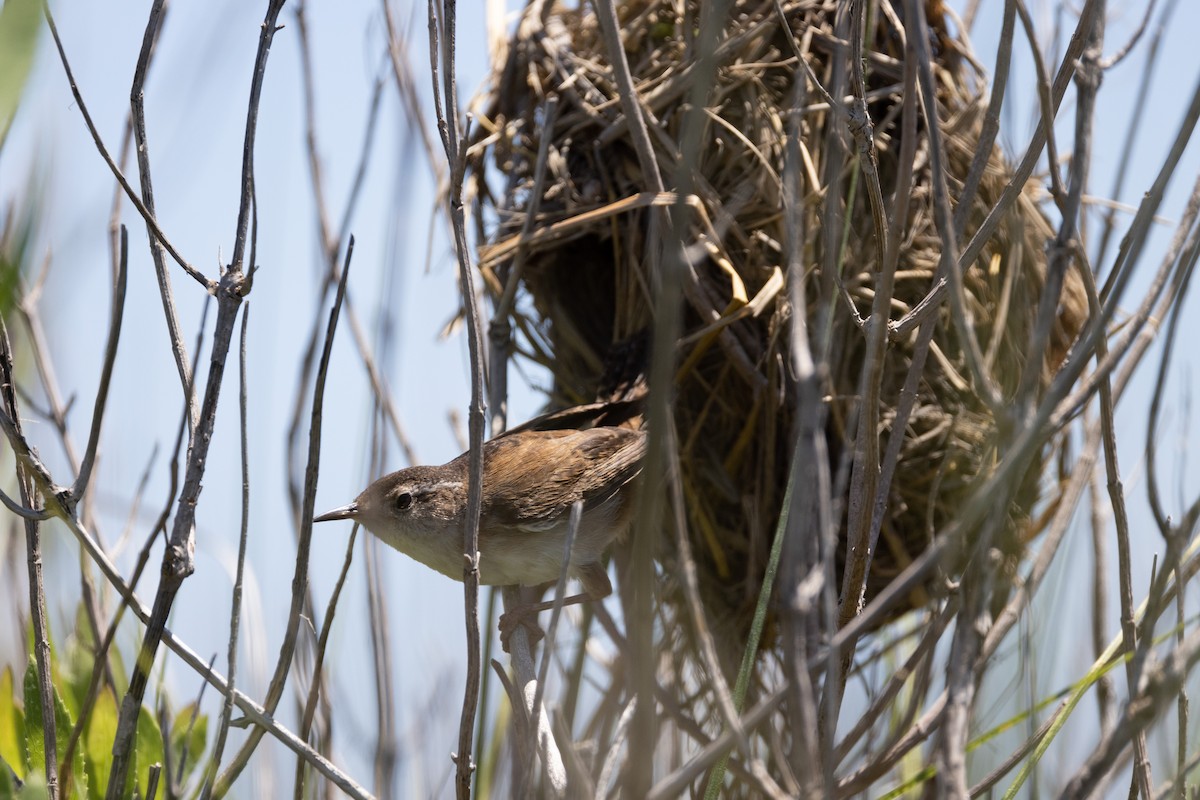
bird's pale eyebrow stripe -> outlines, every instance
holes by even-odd
[[[461,489],[464,483],[457,481],[446,481],[419,487],[415,487],[417,493],[424,494],[433,492],[444,489]]]

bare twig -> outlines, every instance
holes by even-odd
[[[321,676],[330,633],[340,595],[352,562],[356,536],[359,526],[354,525],[347,543],[345,558],[327,607],[317,645],[308,695],[303,710],[303,714],[298,732],[301,737],[308,738],[316,710],[319,692],[322,683]],[[298,755],[297,760],[294,787],[295,800],[300,800],[305,796],[304,769],[308,759]]]
[[[74,97],[98,151],[134,205],[145,220],[153,235],[184,270],[190,276],[203,286],[209,293],[215,293],[218,287],[217,282],[211,281],[187,262],[166,237],[153,214],[134,191],[105,147],[88,111],[74,78],[48,4],[43,4],[43,10]]]
[[[238,554],[231,603],[227,663],[229,692],[225,696],[217,733],[201,793],[201,800],[208,800],[211,796],[213,786],[224,750],[232,717],[234,690],[236,684],[241,608],[249,524],[249,461],[247,409],[247,377],[246,338],[250,307],[247,303],[242,316],[239,351],[239,417],[241,464],[241,486],[242,504]]]
[[[345,292],[349,269],[354,247],[354,238],[350,237],[348,244],[340,282],[328,319],[323,348],[314,386],[310,423],[309,444],[301,518],[293,578],[291,603],[283,640],[264,704],[267,714],[273,714],[283,694],[284,686],[291,667],[308,585],[308,570],[315,499],[319,462],[324,393],[334,337]],[[245,742],[226,769],[215,782],[212,794],[217,798],[224,797],[245,767],[264,734],[263,729],[257,728],[250,732]]]
[[[47,794],[50,800],[57,800],[59,793],[58,761],[54,696],[55,691],[51,681],[51,653],[47,631],[45,593],[41,552],[41,535],[38,520],[25,516],[23,520],[25,529],[30,613],[42,728],[44,763],[31,765],[44,770]],[[7,328],[0,318],[0,400],[15,432],[21,434],[14,388],[12,351]],[[22,463],[18,460],[17,473],[22,507],[29,507],[38,488]]]
[[[485,418],[482,327],[470,262],[470,246],[466,236],[461,183],[466,161],[460,143],[456,72],[456,0],[429,0],[429,44],[436,119],[450,173],[446,201],[453,230],[461,294],[466,317],[471,377],[471,394],[468,417],[469,438],[468,495],[463,534],[463,554],[464,610],[467,652],[467,676],[461,713],[457,752],[453,757],[456,767],[455,787],[458,800],[469,800],[474,764],[472,760],[474,727],[482,672],[478,607],[479,585],[479,529],[482,501],[483,462],[482,458]],[[439,74],[444,86],[437,85]]]
[[[128,271],[128,232],[123,224],[120,229],[120,254],[116,279],[113,290],[110,322],[102,369],[93,410],[92,421],[88,440],[71,494],[75,502],[79,502],[87,488],[94,463],[113,369],[115,362],[123,317]]]
[[[130,92],[132,129],[137,145],[136,149],[141,189],[147,211],[152,216],[156,213],[150,165],[149,147],[145,125],[144,100],[144,86],[149,66],[161,28],[161,18],[165,0],[155,0],[150,12]],[[198,421],[199,410],[195,399],[194,382],[194,371],[190,366],[176,307],[170,277],[163,254],[164,242],[155,236],[151,221],[147,219],[147,228],[150,235],[150,248],[172,352],[188,411],[189,430],[194,430]]]

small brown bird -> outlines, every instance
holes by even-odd
[[[584,506],[571,551],[568,575],[580,579],[585,593],[567,601],[604,598],[613,590],[601,558],[608,545],[628,528],[634,506],[631,487],[639,473],[646,446],[645,431],[604,425],[583,430],[542,428],[575,423],[583,406],[536,419],[484,443],[483,449],[483,489],[479,536],[481,584],[536,586],[557,580],[561,574],[571,506],[579,500]],[[469,454],[465,453],[444,465],[411,467],[387,475],[370,484],[355,501],[314,518],[315,522],[352,518],[395,549],[455,580],[463,580],[463,536],[468,495]]]

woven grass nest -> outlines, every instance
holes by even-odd
[[[841,263],[841,281],[861,316],[870,314],[878,258],[871,212],[845,119],[831,113],[804,81],[799,50],[822,83],[829,81],[836,3],[826,0],[738,2],[730,6],[706,110],[685,245],[697,258],[685,282],[684,318],[673,403],[691,543],[704,603],[718,640],[739,641],[755,604],[785,488],[793,436],[788,366],[787,224],[782,187],[789,116],[799,103],[803,163],[800,223],[810,334],[825,310],[829,319],[828,440],[833,460],[848,450],[865,340],[843,297],[820,298],[826,263]],[[483,96],[475,102],[479,123],[469,151],[468,190],[475,198],[480,229],[493,220],[478,258],[487,289],[498,300],[512,277],[519,291],[512,317],[521,353],[552,370],[552,402],[566,405],[594,400],[613,344],[635,337],[652,323],[652,294],[646,249],[653,195],[638,163],[601,32],[591,7],[529,5]],[[868,599],[902,569],[947,521],[993,454],[994,420],[973,387],[945,303],[901,455],[868,585]],[[993,381],[1008,395],[1015,391],[1045,275],[1045,247],[1053,231],[1030,196],[1022,196],[965,275],[967,300]],[[636,0],[618,6],[623,42],[664,180],[676,175],[700,7],[695,2]],[[951,35],[940,3],[926,2],[951,194],[955,203],[978,144],[986,103],[986,78],[974,69],[966,44]],[[865,46],[866,83],[881,185],[887,202],[896,179],[904,48],[894,20],[870,3]],[[922,122],[891,318],[898,319],[930,291],[942,243],[935,228],[927,136]],[[1052,376],[1086,317],[1086,298],[1073,273],[1066,284],[1042,379]],[[1030,520],[1046,453],[1028,477],[1010,511],[1012,535],[1004,546],[1010,570],[1036,527]],[[997,147],[967,217],[965,242],[997,201],[1010,173]],[[882,380],[882,402],[893,409],[911,362],[914,334],[890,346]],[[841,165],[837,189],[844,228],[832,241],[822,218],[828,188],[819,183],[831,158]],[[665,531],[660,540],[665,610],[680,610],[683,593],[673,582],[674,538]],[[884,411],[880,441],[890,436],[891,416]],[[909,598],[908,608],[927,601],[920,591]],[[829,147],[831,125],[842,146]]]

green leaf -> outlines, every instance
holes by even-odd
[[[28,757],[26,779],[34,773],[43,774],[45,766],[45,749],[43,735],[43,716],[38,684],[38,677],[35,659],[30,654],[23,683],[24,691],[25,721],[25,737]]]
[[[45,773],[45,751],[43,735],[44,725],[38,683],[37,667],[34,658],[30,656],[24,681],[26,719],[25,730],[30,762],[29,776]],[[71,717],[56,688],[53,692],[56,751],[59,758],[65,753],[73,725]],[[82,749],[77,747],[72,759],[72,788],[71,797],[87,799],[87,771]]]
[[[7,800],[16,796],[17,792],[16,784],[17,780],[14,775],[14,771],[4,759],[0,757],[0,800]]]
[[[11,667],[6,667],[0,675],[0,759],[12,767],[18,779],[23,779],[28,769],[28,756],[24,735],[24,714],[16,703],[13,671]],[[7,796],[0,793],[0,797]]]
[[[106,688],[98,695],[84,734],[84,741],[89,767],[89,779],[90,797],[95,798],[102,798],[107,788],[112,765],[112,747],[118,725],[118,711],[117,702],[111,688]]]
[[[2,143],[20,102],[20,98],[28,77],[35,53],[40,23],[40,3],[36,0],[6,0],[0,10],[0,145]]]
[[[145,797],[148,784],[148,775],[150,764],[163,764],[163,741],[160,727],[149,710],[143,706],[140,710],[135,739],[135,760],[132,766],[131,775],[136,774],[136,787],[140,796]]]
[[[175,715],[171,728],[170,738],[173,769],[177,769],[181,758],[185,758],[184,767],[184,783],[200,762],[205,750],[207,734],[207,715],[198,714],[193,725],[191,716],[197,712],[196,703],[191,703]],[[189,736],[189,726],[191,726],[191,731]]]

